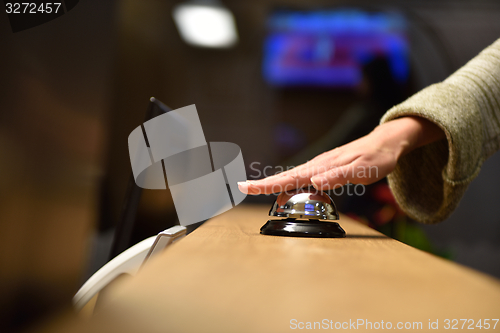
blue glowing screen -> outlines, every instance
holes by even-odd
[[[305,211],[315,211],[315,208],[313,204],[305,204]]]
[[[398,82],[405,82],[409,75],[409,42],[406,33],[406,19],[398,13],[370,12],[352,9],[304,11],[276,11],[268,19],[268,34],[264,43],[263,73],[265,80],[273,86],[320,86],[344,88],[352,88],[358,86],[362,79],[362,67],[376,57],[387,57],[393,78]]]

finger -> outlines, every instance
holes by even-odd
[[[316,189],[325,191],[326,190],[331,190],[342,186],[348,183],[357,184],[362,184],[366,185],[377,180],[375,179],[372,180],[370,169],[366,166],[359,163],[357,159],[350,164],[335,168],[321,174],[316,175],[311,178],[311,183]]]
[[[318,190],[324,191],[331,190],[335,189],[344,185],[348,183],[349,181],[348,177],[342,177],[342,170],[338,170],[341,168],[337,168],[335,170],[331,170],[327,172],[312,177],[310,181],[312,186]]]
[[[310,185],[310,177],[296,178],[291,175],[285,175],[281,177],[277,177],[273,176],[260,180],[254,181],[238,182],[238,186],[240,191],[244,193],[253,195],[266,194],[277,193],[298,188],[304,187]]]
[[[327,170],[326,166],[320,165],[316,163],[309,162],[295,168],[260,180],[241,182],[237,183],[241,192],[254,195],[275,193],[292,190],[292,189],[305,187],[311,185],[310,178],[315,175],[326,171]]]

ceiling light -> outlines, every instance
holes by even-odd
[[[179,4],[174,8],[173,15],[176,24],[180,34],[184,41],[195,46],[219,48],[227,48],[235,45],[238,39],[234,17],[230,11],[216,2],[206,1],[201,3],[194,2]]]

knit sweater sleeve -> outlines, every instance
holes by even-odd
[[[392,108],[383,116],[381,123],[405,116],[420,116],[433,122],[443,129],[446,135],[446,139],[417,149],[400,158],[395,169],[388,177],[389,184],[401,208],[411,217],[423,223],[434,223],[442,221],[448,217],[458,205],[469,184],[478,174],[484,160],[500,149],[500,38],[444,81],[427,87],[404,102]]]

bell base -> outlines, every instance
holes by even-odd
[[[342,238],[346,237],[346,233],[337,222],[322,222],[318,220],[306,220],[284,219],[282,220],[270,220],[260,229],[260,233],[264,235],[295,237],[329,238]]]

